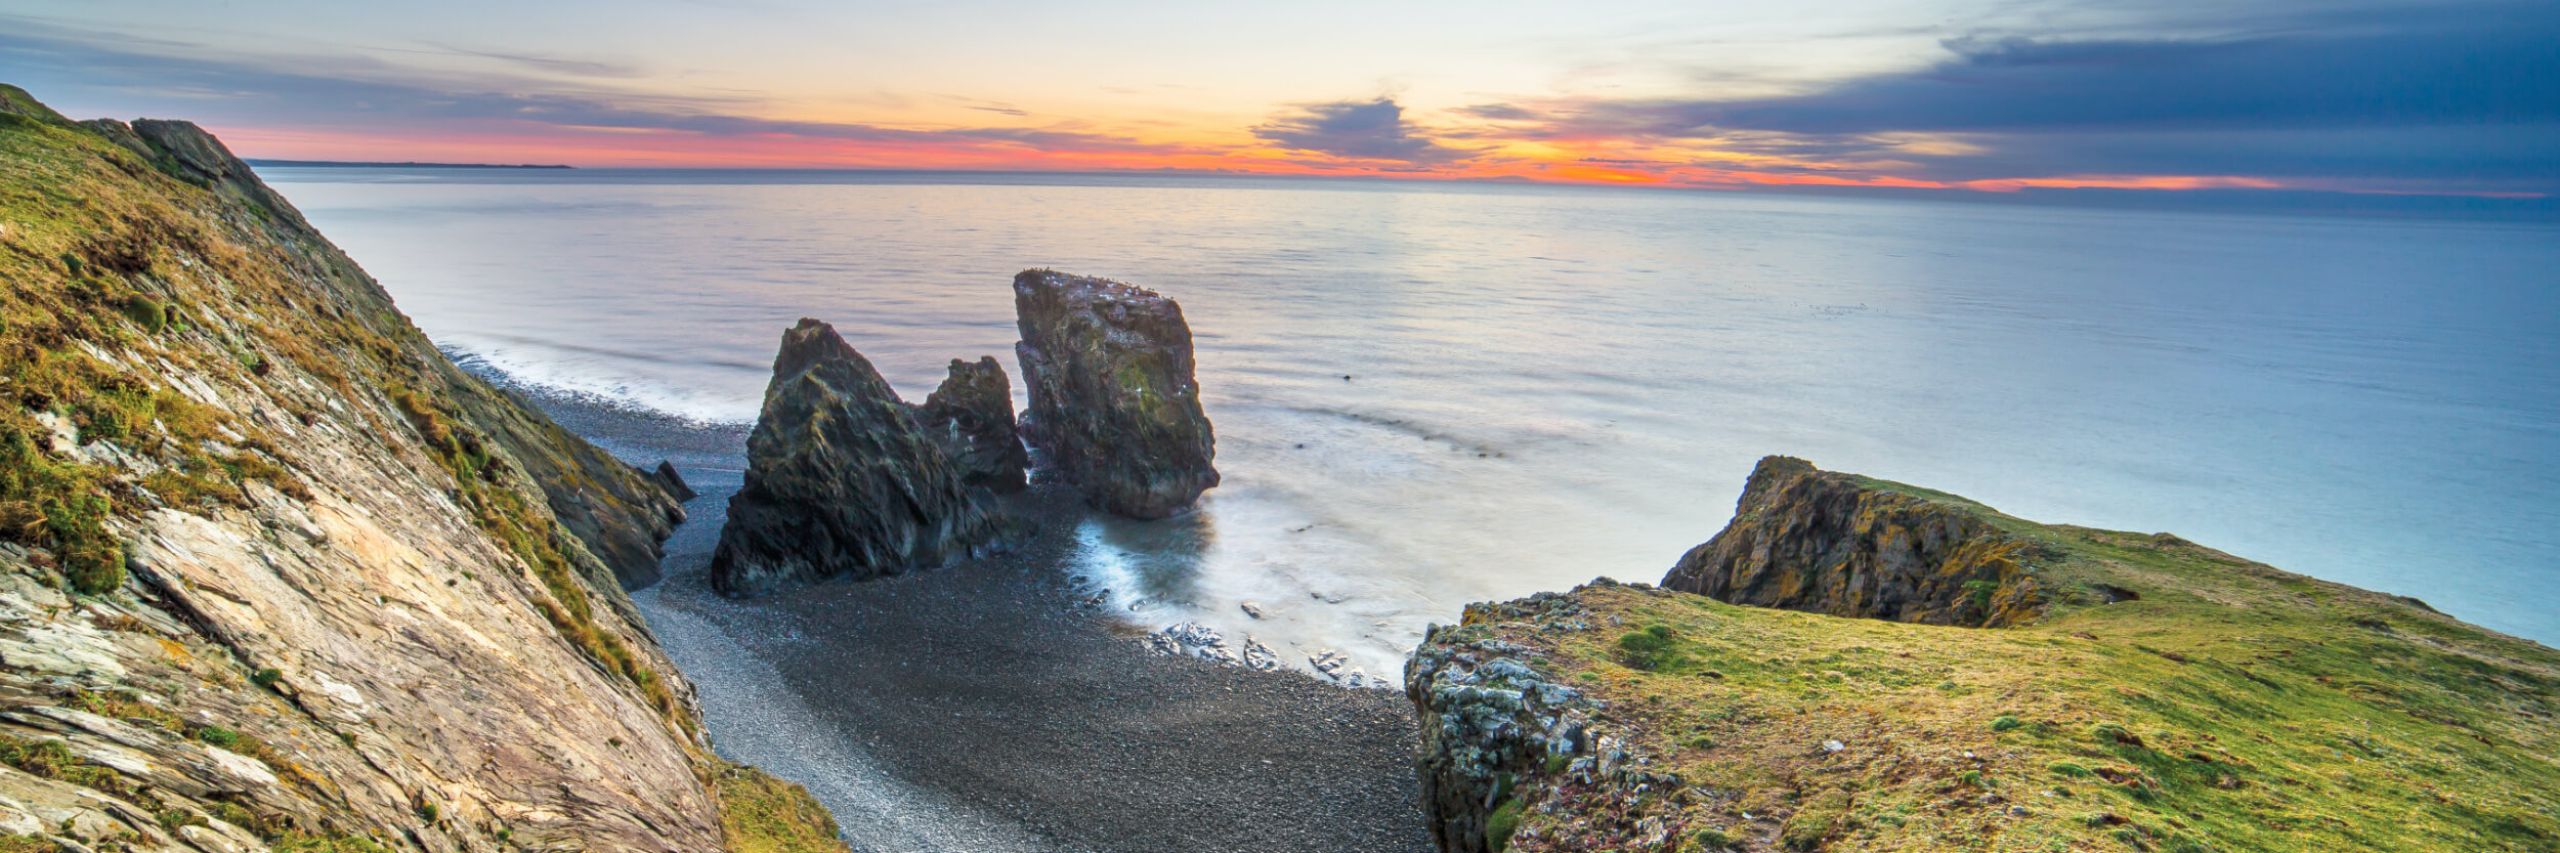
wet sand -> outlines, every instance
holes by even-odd
[[[1397,691],[1339,689],[1297,672],[1261,672],[1150,653],[1105,615],[1085,608],[1059,567],[1084,509],[1071,493],[1039,486],[1011,503],[1041,527],[1034,540],[1006,555],[869,582],[831,582],[739,602],[711,593],[704,573],[743,460],[742,430],[700,428],[581,400],[539,399],[566,426],[633,460],[670,456],[701,496],[686,506],[691,518],[668,543],[664,581],[635,595],[659,639],[697,688],[711,734],[721,753],[807,785],[836,813],[856,851],[1068,851],[1170,853],[1230,851],[1415,851],[1427,849],[1411,756],[1417,740],[1412,709]]]

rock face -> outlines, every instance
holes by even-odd
[[[871,365],[826,323],[805,318],[785,334],[759,420],[748,441],[749,462],[742,489],[733,497],[711,568],[712,584],[725,595],[753,595],[787,584],[843,575],[869,579],[1002,548],[1012,533],[984,490],[967,485],[963,472]]]
[[[993,357],[984,357],[973,363],[954,358],[949,365],[949,375],[918,410],[919,417],[945,449],[947,455],[963,471],[966,483],[1001,493],[1017,492],[1027,487],[1028,453],[1017,430],[1009,384],[1001,367]]]
[[[1518,835],[1522,815],[1531,809],[1568,818],[1578,839],[1607,839],[1618,844],[1538,849],[1672,849],[1678,842],[1659,825],[1638,826],[1610,804],[1679,786],[1678,776],[1656,771],[1653,760],[1604,730],[1602,705],[1554,676],[1541,649],[1505,638],[1525,633],[1553,636],[1589,630],[1593,623],[1572,594],[1542,593],[1516,602],[1470,604],[1460,625],[1432,627],[1405,666],[1405,690],[1420,715],[1421,745],[1418,768],[1431,835],[1440,853],[1482,853],[1534,846]]]
[[[722,783],[743,773],[709,751],[689,686],[633,615],[606,557],[649,562],[675,506],[660,487],[443,358],[377,285],[211,136],[184,122],[71,123],[0,85],[0,317],[0,625],[0,847],[169,851],[606,849],[694,851],[757,847],[773,805],[723,793]]]
[[[1046,465],[1075,486],[1093,503],[1109,511],[1136,518],[1162,518],[1188,510],[1202,492],[1220,482],[1213,465],[1214,435],[1199,402],[1190,334],[1177,303],[1152,291],[1114,281],[1032,269],[1015,276],[1014,285],[1021,342],[1016,346],[1030,400],[1023,431]]]
[[[2002,532],[1977,514],[1851,475],[1820,471],[1802,459],[1771,455],[1757,463],[1730,526],[1683,556],[1662,582],[1663,587],[1737,603],[1860,617],[1947,625],[2006,626],[2035,618],[2042,604],[2036,583],[2026,567],[2035,555],[2030,543]]]

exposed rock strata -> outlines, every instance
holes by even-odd
[[[950,362],[948,376],[918,410],[918,415],[944,447],[947,454],[964,473],[965,482],[1001,493],[1019,492],[1027,487],[1028,454],[1017,429],[1009,384],[999,363],[991,355],[970,363],[956,358]]]
[[[0,85],[0,280],[0,544],[0,831],[68,849],[227,851],[367,841],[400,850],[597,849],[700,851],[751,845],[768,803],[729,803],[711,781],[737,775],[703,741],[690,689],[635,618],[602,554],[642,561],[663,534],[673,503],[644,477],[450,364],[397,311],[383,291],[210,136],[181,122],[72,124]]]
[[[842,575],[869,578],[937,565],[1003,547],[1014,534],[986,490],[966,484],[963,471],[872,366],[826,323],[806,318],[784,335],[759,419],[750,436],[744,486],[732,499],[711,568],[712,585],[726,595],[754,595],[788,584]]]
[[[1191,336],[1177,303],[1153,291],[1114,281],[1029,269],[1013,280],[1021,340],[1016,346],[1030,400],[1022,427],[1033,448],[1043,453],[1043,465],[1076,486],[1092,503],[1114,513],[1142,519],[1167,517],[1191,509],[1200,494],[1220,481],[1213,465],[1214,435],[1200,403],[1195,377]]]
[[[2042,602],[2029,567],[2035,552],[2029,543],[2003,532],[1980,516],[1932,499],[1876,486],[1853,475],[1821,471],[1802,459],[1771,455],[1757,463],[1728,527],[1684,556],[1662,581],[1664,588],[1705,595],[1734,603],[1812,611],[1834,615],[1951,625],[2004,626],[2034,618]]]

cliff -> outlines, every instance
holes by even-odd
[[[1875,488],[1853,475],[1819,471],[1804,460],[1773,456],[1760,461],[1748,481],[1731,525],[1681,558],[1661,586],[1736,603],[1843,615],[1951,625],[2006,626],[2035,618],[2042,603],[2041,592],[2023,565],[2037,556],[2030,541],[2009,535],[1962,506],[1896,490]]]
[[[656,546],[681,511],[662,486],[447,363],[367,276],[211,136],[184,122],[70,123],[12,87],[0,90],[0,413],[0,848],[175,850],[832,849],[833,827],[804,792],[718,760],[702,735],[690,689],[633,614],[616,576],[654,570]]]
[[[1423,716],[1426,801],[1441,850],[2552,850],[2560,840],[2560,651],[2466,625],[2416,602],[2283,572],[2172,537],[2033,523],[1951,495],[1770,458],[1755,473],[1731,525],[1682,561],[1666,582],[1794,609],[1736,606],[1702,595],[1601,581],[1565,593],[1470,607],[1460,625],[1433,628],[1407,668],[1407,690]]]

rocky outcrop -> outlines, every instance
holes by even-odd
[[[848,574],[857,579],[900,573],[1002,548],[1015,534],[985,490],[968,486],[962,470],[867,361],[824,322],[806,318],[785,334],[759,420],[750,436],[744,486],[732,499],[711,568],[712,584],[725,595],[753,595],[794,583]]]
[[[1129,284],[1044,270],[1027,270],[1013,280],[1021,341],[1016,347],[1030,399],[1022,427],[1032,447],[1043,455],[1042,465],[1076,487],[1097,507],[1135,518],[1162,518],[1185,511],[1220,479],[1213,466],[1214,436],[1201,406],[1195,378],[1191,336],[1177,303],[1159,294]]]
[[[702,736],[691,689],[635,617],[604,556],[647,561],[673,505],[655,484],[495,389],[461,373],[400,315],[385,293],[207,133],[180,122],[70,124],[0,85],[0,345],[0,848],[221,851],[267,849],[608,849],[694,851],[755,846],[760,816],[789,812],[724,794],[714,782],[744,772],[717,759]]]
[[[1017,430],[1009,384],[1001,367],[993,357],[983,357],[975,363],[955,359],[950,362],[948,376],[918,410],[919,417],[945,449],[947,455],[963,471],[965,482],[1001,493],[1019,492],[1027,487],[1028,453]]]
[[[605,450],[572,435],[516,395],[456,373],[446,389],[466,416],[487,428],[490,436],[524,466],[526,475],[542,487],[550,512],[611,572],[605,579],[627,590],[643,588],[659,580],[662,543],[685,518],[682,502],[691,494],[672,491],[666,480],[621,462]]]
[[[1734,603],[1812,611],[1834,615],[1951,625],[2004,626],[2035,618],[2043,600],[2029,567],[2036,552],[2030,543],[2001,531],[1980,514],[1938,498],[1852,475],[1820,471],[1804,460],[1772,455],[1756,465],[1729,525],[1709,541],[1686,553],[1661,583],[1665,588],[1705,595]]]
[[[2294,575],[2170,536],[2033,523],[1960,497],[1769,458],[1753,474],[1733,525],[1685,561],[1672,582],[1697,584],[1758,606],[1736,606],[1691,593],[1598,581],[1565,593],[1468,608],[1460,626],[1431,629],[1407,666],[1407,691],[1423,721],[1419,775],[1439,850],[1526,853],[1997,849],[2336,850],[2552,850],[2560,832],[2545,794],[2560,782],[2560,652],[2460,623],[2405,599]],[[2392,814],[2390,821],[2265,821],[2269,814]]]
[[[1421,746],[1418,768],[1434,848],[1443,853],[1482,853],[1534,846],[1538,849],[1670,849],[1677,846],[1676,825],[1634,816],[1619,804],[1680,786],[1678,775],[1656,770],[1653,760],[1609,732],[1604,705],[1555,677],[1547,650],[1514,640],[1527,635],[1552,637],[1591,629],[1590,616],[1573,594],[1543,593],[1519,601],[1470,605],[1458,626],[1432,626],[1407,662],[1404,686],[1420,717]],[[1553,816],[1539,825],[1522,826],[1528,815]]]

